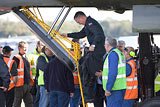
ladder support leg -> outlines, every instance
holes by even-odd
[[[49,35],[50,33],[56,24],[63,12],[65,8],[65,5],[60,11],[52,25],[49,31],[48,32]]]
[[[55,30],[58,32],[63,23],[68,15],[72,7],[69,7],[69,8],[66,13],[65,15],[58,26]]]

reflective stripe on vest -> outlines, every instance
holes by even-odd
[[[119,59],[118,62],[118,73],[116,79],[116,80],[113,87],[112,86],[112,90],[117,90],[126,89],[126,67],[124,55],[117,49],[113,49],[113,50],[109,52],[106,58],[104,63],[102,75],[103,85],[103,89],[106,90],[106,87],[108,79],[108,73],[113,71],[109,71],[108,64],[109,66],[108,61],[109,61],[108,58],[111,52],[113,52],[113,51],[117,53]]]
[[[19,72],[23,71],[25,70],[21,68],[16,70]]]
[[[75,85],[79,85],[78,72],[76,71],[74,72],[73,73],[74,79],[74,83]]]
[[[131,72],[130,76],[127,77],[127,89],[126,90],[124,99],[127,100],[134,99],[138,98],[138,84],[137,75],[137,71],[136,64],[134,60],[130,60],[130,61],[126,63],[129,64],[131,68],[132,71]]]
[[[43,76],[44,73],[42,71],[39,75],[39,76]]]
[[[35,79],[36,75],[36,68],[37,60],[40,55],[40,53],[39,55],[35,49],[34,52],[31,54],[27,55],[28,61],[29,61],[31,65],[32,75],[33,79]]]
[[[133,78],[127,78],[127,81],[134,81],[138,79],[135,77]]]
[[[17,87],[23,86],[24,84],[24,63],[21,55],[17,54],[19,55],[14,56],[19,59],[19,64],[17,69],[18,73],[18,80],[16,86]],[[32,77],[32,72],[30,69],[30,84],[33,85],[34,83],[34,81]]]
[[[44,85],[44,78],[43,77],[44,71],[43,71],[39,69],[39,73],[38,82],[39,87],[40,85]],[[43,53],[39,56],[43,56],[45,59],[47,63],[49,62],[47,56]]]
[[[31,77],[35,80],[37,78],[34,76]]]
[[[22,76],[18,76],[18,78],[24,78],[24,76],[20,75]]]
[[[127,86],[127,89],[137,89],[139,87],[137,86]],[[137,95],[137,97],[138,97],[138,96]]]
[[[73,76],[78,76],[78,74],[77,73],[73,73]]]
[[[160,81],[155,81],[155,84],[160,84]]]
[[[126,66],[126,64],[118,64],[118,67],[122,67]],[[104,65],[103,67],[106,68],[108,68],[108,65]]]
[[[9,69],[9,72],[11,76],[11,72],[12,64],[15,62],[11,59],[13,58],[4,57],[3,58]],[[10,78],[10,82],[8,90],[10,90],[15,86],[12,75]]]
[[[160,89],[160,74],[158,73],[157,77],[155,79],[155,84],[154,82],[155,86],[154,89],[155,87],[155,92],[158,92]]]
[[[31,65],[31,68],[36,68],[36,65]]]
[[[116,79],[117,78],[118,79],[126,77],[126,74],[120,74],[122,75],[117,75]],[[103,76],[102,79],[108,79],[108,76]]]
[[[79,83],[78,72],[76,70],[74,73],[73,71],[74,83],[75,85],[79,85]],[[73,55],[75,54],[73,49],[71,52]]]
[[[18,80],[16,86],[16,87],[23,86],[24,82],[24,65],[22,57],[18,54],[19,55],[14,56],[19,59],[19,64],[17,69],[18,73]]]
[[[10,81],[10,85],[12,83],[14,83],[14,81]]]
[[[10,83],[9,86],[8,91],[12,89],[14,86],[15,88],[15,84],[13,80],[13,76],[12,75],[10,79]],[[11,57],[10,59],[7,65],[8,65],[10,74],[11,75],[11,69],[14,62]]]
[[[12,65],[11,64],[12,60],[13,62],[12,58],[9,58],[9,60],[7,64],[8,68],[10,68],[11,70]],[[12,64],[13,64],[14,63],[12,63]],[[9,71],[10,71],[10,70],[9,69]]]

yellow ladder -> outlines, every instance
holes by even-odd
[[[32,11],[30,7],[21,7],[23,8],[16,10],[15,8],[14,12],[23,20],[22,15],[25,15],[30,22],[29,22],[25,23],[27,24],[32,22],[33,23],[37,22],[36,23],[35,25],[41,26],[37,28],[40,28],[41,27],[46,33],[47,34],[43,36],[48,36],[48,35],[51,37],[47,37],[51,42],[52,40],[56,41],[57,45],[61,46],[58,48],[63,48],[67,54],[69,59],[73,62],[74,66],[76,69],[73,70],[77,70],[78,74],[79,81],[80,85],[81,95],[82,99],[83,107],[88,107],[87,103],[86,105],[85,103],[83,93],[82,85],[80,76],[79,71],[79,60],[81,55],[80,50],[80,44],[75,42],[73,42],[67,38],[63,38],[59,33],[59,32],[51,27],[47,24],[45,23],[39,10],[37,6],[37,12],[36,11],[34,7],[32,7]],[[43,39],[42,36],[40,38],[39,35],[35,35],[39,37],[39,39],[40,39],[45,42],[45,43],[48,47],[52,47],[49,45],[48,46],[48,42]],[[67,48],[66,43],[71,44],[69,45],[74,47],[68,47]],[[54,50],[51,48],[50,48],[55,54],[56,50]],[[63,7],[61,11],[62,13],[65,7]],[[73,49],[74,51],[74,52],[70,50]],[[39,13],[39,18],[38,16]],[[59,30],[60,26],[58,29]],[[24,21],[26,22],[26,20]],[[37,13],[38,12],[38,15]]]

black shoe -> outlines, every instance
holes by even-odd
[[[80,100],[78,103],[78,105],[83,105],[82,101]]]
[[[94,99],[93,98],[89,98],[85,100],[85,103],[94,103]]]
[[[94,99],[86,99],[85,101],[85,105],[87,103],[94,103]],[[82,101],[81,100],[77,103],[80,105],[83,105]]]
[[[85,105],[87,103],[94,103],[94,97],[90,97],[84,96]],[[79,105],[83,105],[82,99],[80,99],[78,103]]]

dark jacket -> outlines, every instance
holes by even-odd
[[[0,55],[0,86],[2,86],[6,88],[9,88],[10,80],[10,76],[8,67],[5,62],[4,63],[3,57],[4,56]]]
[[[45,71],[46,68],[48,63],[45,58],[44,56],[40,55],[38,58],[37,62],[36,71],[37,73],[36,74],[37,79],[39,75],[39,70]],[[46,56],[48,60],[49,62],[52,57],[48,57],[46,54]]]
[[[82,38],[86,36],[87,36],[87,40],[88,39],[90,45],[95,45],[95,50],[93,51],[97,54],[102,56],[102,58],[105,53],[105,49],[104,45],[105,41],[105,36],[102,28],[100,24],[94,19],[89,16],[89,18],[88,16],[85,24],[85,25],[81,31],[79,32],[72,33],[68,33],[68,37],[75,38],[80,39],[78,38]]]
[[[56,57],[52,59],[49,63],[44,73],[45,87],[48,91],[54,90],[55,91],[61,91],[69,93],[74,92],[74,84],[73,75],[71,71],[57,58]]]

